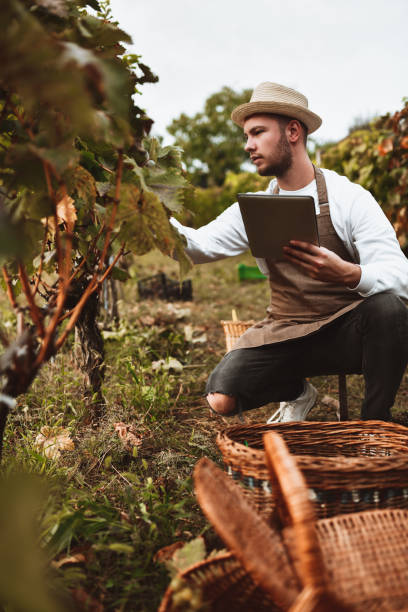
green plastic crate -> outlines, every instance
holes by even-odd
[[[249,266],[245,264],[241,263],[238,266],[238,275],[240,281],[251,280],[260,280],[268,278],[260,271],[258,267],[254,266]]]

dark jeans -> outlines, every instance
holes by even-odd
[[[390,293],[380,293],[366,299],[354,309],[314,333],[299,339],[252,348],[234,350],[226,354],[210,375],[206,389],[207,393],[218,392],[236,397],[241,410],[253,409],[271,402],[294,400],[303,391],[303,378],[323,375],[349,373],[363,374],[365,382],[365,394],[360,418],[390,420],[392,406],[408,361],[408,309],[400,298]]]

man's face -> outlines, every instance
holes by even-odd
[[[258,173],[262,176],[274,176],[278,177],[283,176],[292,165],[292,152],[284,130],[281,127],[276,119],[268,115],[255,115],[248,118],[244,124],[244,134],[247,140],[245,150],[250,156],[252,162],[256,165]]]

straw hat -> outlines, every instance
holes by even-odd
[[[234,109],[231,115],[232,120],[242,128],[245,121],[249,116],[259,113],[270,113],[284,115],[302,121],[307,127],[310,134],[319,128],[322,122],[320,117],[308,109],[308,101],[306,97],[295,90],[276,83],[268,82],[263,82],[254,89],[250,102],[239,106]]]

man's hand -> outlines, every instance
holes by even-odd
[[[342,284],[350,288],[355,288],[359,283],[361,276],[361,269],[359,265],[344,260],[335,253],[324,247],[319,247],[312,244],[300,241],[291,240],[288,246],[283,247],[286,258],[312,278],[326,282],[332,282]]]

